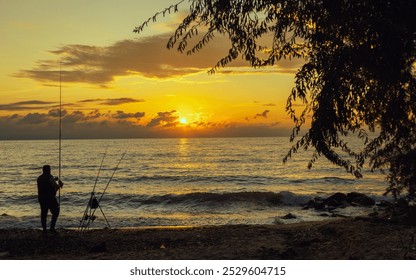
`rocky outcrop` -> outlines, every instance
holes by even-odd
[[[285,219],[296,219],[297,217],[291,213],[288,213],[288,214],[280,218]]]
[[[348,196],[344,194],[339,192],[330,196],[324,200],[324,204],[328,206],[337,208],[340,207],[344,207],[348,206],[347,197]]]
[[[347,200],[350,205],[355,206],[371,206],[375,205],[375,200],[366,195],[361,193],[356,192],[352,192],[347,194]]]
[[[370,207],[375,205],[375,201],[367,195],[357,192],[353,192],[346,194],[338,192],[326,198],[318,197],[314,198],[304,205],[303,209],[310,209],[312,208],[316,210],[333,210],[337,208],[344,208],[349,206],[353,206]]]

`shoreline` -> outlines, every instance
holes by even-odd
[[[309,259],[324,260],[339,259],[343,260],[358,259],[416,259],[416,226],[394,223],[381,219],[362,217],[355,218],[336,218],[332,220],[273,225],[231,225],[192,227],[155,227],[104,229],[92,229],[82,233],[75,229],[59,229],[57,235],[49,233],[45,236],[39,229],[0,229],[0,259],[31,260],[62,260],[66,259],[79,260],[122,260],[149,259],[154,260],[163,259],[167,260],[184,259],[194,260],[215,259]]]

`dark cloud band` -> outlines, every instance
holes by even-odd
[[[116,76],[123,76],[138,75],[150,78],[168,78],[187,75],[200,72],[204,72],[212,68],[216,61],[227,53],[229,48],[229,41],[224,37],[217,37],[215,43],[209,45],[196,54],[188,56],[174,50],[168,50],[165,45],[170,35],[166,34],[135,40],[127,40],[119,41],[112,45],[104,47],[81,45],[67,45],[49,52],[57,58],[49,60],[39,60],[33,69],[21,70],[13,76],[32,79],[42,82],[58,82],[61,74],[64,83],[73,82],[93,84],[102,86],[113,81]],[[294,73],[301,62],[294,60],[278,62],[277,67],[260,69],[256,72],[275,73],[273,72]],[[238,74],[251,73],[252,70],[244,60],[236,60],[229,65],[231,66],[219,72],[225,74]],[[62,72],[58,69],[62,66]]]

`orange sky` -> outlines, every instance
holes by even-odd
[[[89,1],[15,0],[2,2],[0,13],[1,58],[0,73],[0,139],[33,139],[56,138],[59,95],[59,71],[61,62],[63,107],[63,138],[114,138],[224,136],[252,136],[289,135],[292,124],[284,110],[287,98],[293,85],[294,73],[299,64],[294,62],[283,62],[270,69],[253,70],[246,63],[239,61],[213,75],[206,74],[208,70],[229,51],[227,38],[218,37],[204,50],[194,56],[187,56],[166,48],[167,39],[179,22],[184,13],[169,16],[150,26],[143,34],[137,35],[131,31],[149,17],[176,1],[141,1],[133,0],[111,1]]]

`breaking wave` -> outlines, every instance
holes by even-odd
[[[222,193],[200,192],[194,192],[196,193],[156,195],[151,196],[143,195],[139,195],[135,196],[131,195],[116,195],[110,194],[105,200],[115,204],[127,204],[131,207],[150,206],[186,206],[211,208],[233,206],[245,206],[255,207],[256,205],[259,207],[275,207],[291,205],[300,205],[305,203],[312,197],[308,195],[299,195],[289,192],[240,192]]]

